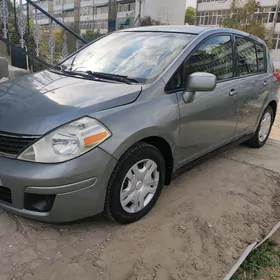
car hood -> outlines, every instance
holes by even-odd
[[[86,115],[91,115],[95,112],[112,108],[134,102],[141,92],[141,86],[116,83],[95,81],[66,76],[47,71],[44,71],[33,75],[23,77],[0,84],[0,131],[12,133],[32,135],[41,135],[65,123]]]

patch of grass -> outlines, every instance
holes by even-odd
[[[268,240],[251,253],[243,263],[236,273],[230,280],[256,280],[261,275],[264,270],[270,269],[276,267],[280,265],[280,250],[276,247],[276,243],[270,240]],[[276,279],[272,272],[270,275],[270,280]]]

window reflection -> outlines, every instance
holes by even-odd
[[[120,32],[109,35],[103,38],[79,52],[78,55],[67,60],[64,65],[76,71],[85,71],[89,70],[95,72],[101,72],[113,74],[124,75],[131,77],[137,78],[141,81],[149,81],[154,79],[160,75],[167,67],[182,51],[195,37],[195,35],[189,34],[154,32]]]
[[[207,40],[204,44],[197,48],[191,56],[186,62],[185,66],[187,75],[196,72],[207,72],[216,75],[218,81],[228,79],[233,77],[233,54],[231,36],[218,36]]]
[[[254,42],[249,40],[245,38],[236,38],[237,49],[238,59],[238,65],[239,75],[241,76],[250,74],[258,72],[257,63],[256,51]]]

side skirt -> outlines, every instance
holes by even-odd
[[[205,155],[201,157],[190,162],[183,166],[173,173],[172,178],[172,180],[178,177],[184,173],[185,172],[195,167],[212,158],[220,154],[221,153],[226,151],[243,143],[250,139],[254,136],[253,132],[252,134],[247,135],[237,139],[232,142]]]

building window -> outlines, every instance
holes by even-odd
[[[83,7],[81,8],[80,9],[80,14],[81,16],[92,15],[93,13],[93,7]]]
[[[199,12],[197,13],[196,24],[199,25],[219,25],[219,24],[223,18],[229,17],[231,12],[230,10],[222,10],[218,11],[207,11]],[[260,21],[264,23],[273,23],[275,19],[276,13],[276,8],[275,6],[273,7],[261,7],[257,9],[253,17],[256,20]],[[280,10],[279,12],[278,10],[276,22],[280,22]],[[238,14],[238,10],[237,10],[232,14]]]
[[[104,6],[102,7],[95,7],[94,10],[94,14],[107,14],[108,12],[108,6]]]
[[[63,18],[72,17],[74,17],[74,11],[65,11],[67,12],[63,12]]]
[[[198,12],[197,15],[196,21],[197,25],[206,25],[211,26],[211,25],[215,26],[220,24],[221,20],[225,17],[229,15],[230,12],[227,10],[222,10],[218,11],[212,11]]]
[[[275,49],[280,49],[280,34],[273,34],[272,41],[272,45],[273,43],[272,48]]]
[[[135,11],[135,2],[129,2],[131,3],[119,4],[118,5],[118,12],[124,12]]]
[[[101,21],[95,21],[94,24],[94,29],[97,30],[104,29],[108,29],[108,21],[104,20],[99,20]]]
[[[80,22],[80,29],[93,30],[94,28],[94,23],[92,22]]]

